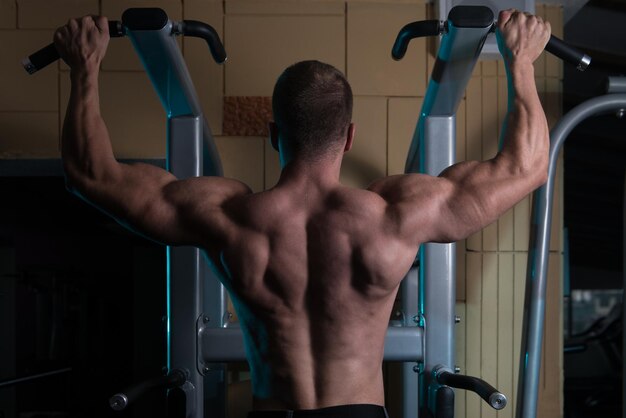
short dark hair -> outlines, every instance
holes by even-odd
[[[317,61],[312,60],[299,62],[288,67],[277,80],[272,97],[272,108],[276,125],[283,139],[289,142],[295,153],[306,157],[310,157],[322,155],[333,148],[346,134],[351,121],[352,113],[352,91],[344,75],[333,66]]]

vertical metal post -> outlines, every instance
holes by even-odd
[[[420,395],[419,386],[418,364],[405,362],[402,369],[403,393],[402,400],[403,410],[403,418],[415,418],[419,416],[419,399]],[[412,267],[402,283],[402,303],[405,320],[404,326],[418,326],[420,321],[419,312],[419,303],[418,299],[419,291],[419,268]]]
[[[455,115],[485,40],[493,23],[493,13],[487,8],[477,6],[470,9],[458,8],[448,16],[447,30],[442,39],[416,130],[407,157],[405,173],[422,173],[437,176],[446,168],[455,162],[456,130]],[[427,243],[420,246],[419,301],[418,313],[420,324],[424,329],[424,359],[420,381],[420,413],[426,416],[435,412],[435,399],[429,399],[429,386],[431,382],[433,369],[440,366],[454,371],[455,288],[456,262],[455,244],[442,244]],[[405,367],[405,382],[408,382],[409,369]],[[405,398],[411,393],[405,389]],[[438,383],[432,382],[434,388]]]
[[[426,243],[421,246],[420,279],[421,292],[424,294],[423,305],[420,309],[424,318],[425,335],[424,372],[425,388],[430,385],[431,373],[436,366],[444,366],[454,371],[454,362],[455,290],[456,262],[455,244],[444,244]],[[423,161],[422,172],[429,175],[437,176],[446,168],[454,163],[456,139],[455,126],[455,115],[451,116],[430,116],[423,119]],[[429,399],[427,404],[435,400]]]
[[[206,328],[223,328],[227,326],[230,318],[227,309],[227,295],[225,289],[207,263],[203,263],[202,276],[205,297],[203,314]],[[205,416],[213,418],[225,418],[227,414],[226,401],[227,403],[227,387],[226,383],[227,379],[227,368],[225,363],[214,363],[209,365],[204,364],[201,371],[204,376],[204,402]],[[217,338],[208,343],[215,345],[220,343]],[[200,359],[203,353],[198,353]]]
[[[187,374],[187,381],[184,386],[178,389],[183,391],[186,417],[203,417],[203,377],[197,369],[196,322],[202,312],[202,266],[204,262],[199,249],[192,247],[167,247],[168,321],[167,325],[168,335],[168,368],[184,370]],[[179,116],[168,120],[167,169],[179,179],[201,176],[202,172],[202,128],[200,116]]]

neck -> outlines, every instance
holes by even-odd
[[[335,185],[339,182],[340,169],[343,155],[340,154],[336,156],[331,156],[312,161],[299,158],[295,158],[283,164],[282,170],[278,184],[281,185],[294,183],[297,184],[316,184],[320,187],[325,187]]]

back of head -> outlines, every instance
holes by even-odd
[[[275,121],[283,141],[287,141],[294,154],[307,158],[315,158],[336,150],[345,138],[352,116],[352,93],[349,85],[343,74],[332,66],[318,61],[302,61],[287,68],[278,79],[273,92],[272,105]]]

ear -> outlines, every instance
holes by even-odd
[[[354,123],[350,123],[349,127],[347,131],[346,143],[344,149],[344,153],[349,151],[352,147],[355,133],[355,127]]]
[[[268,123],[269,131],[270,142],[273,148],[277,151],[279,151],[278,140],[279,135],[278,134],[278,127],[274,121],[271,121]]]

